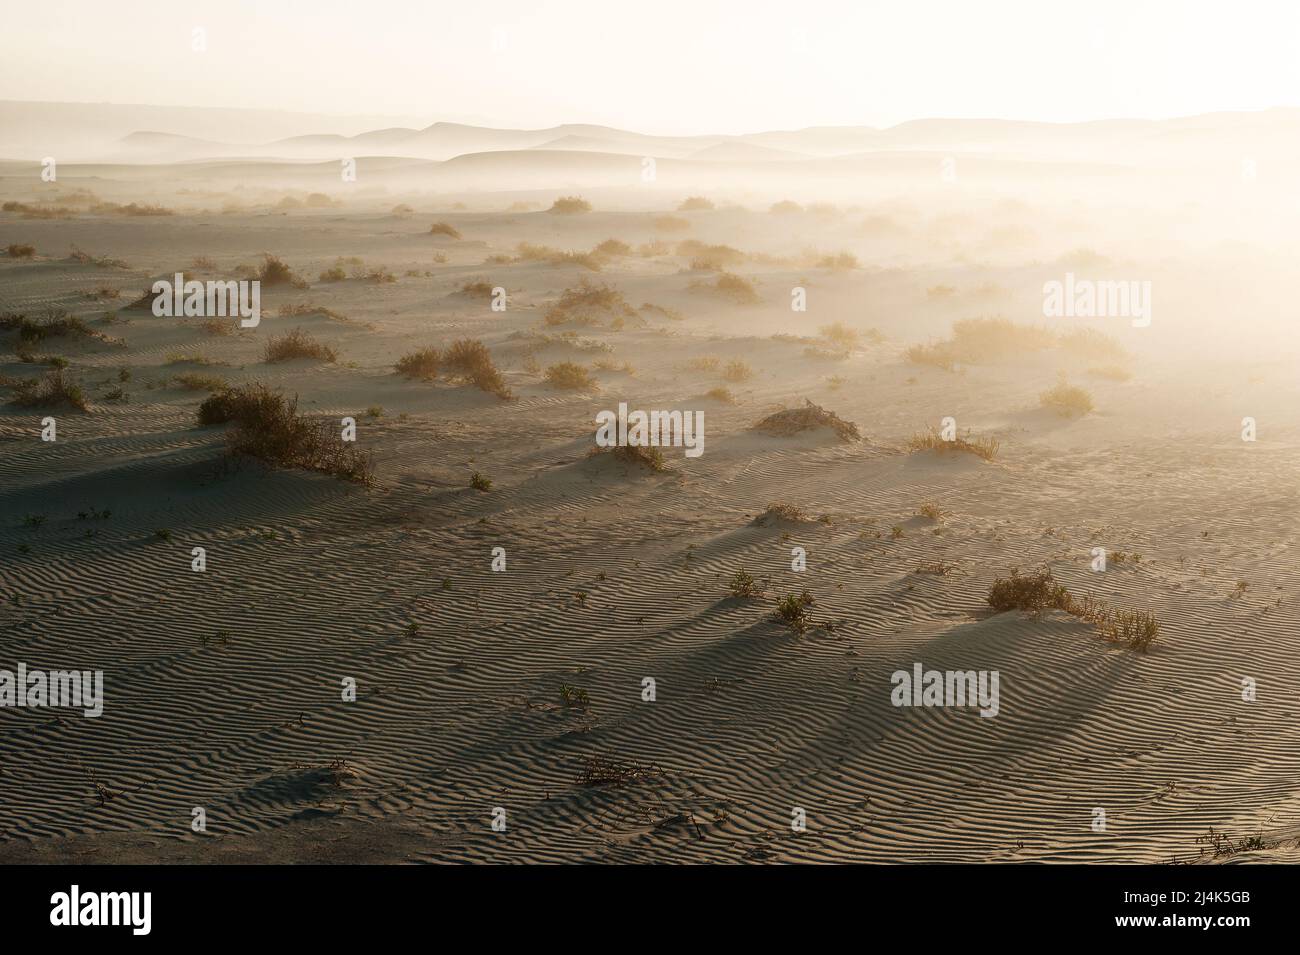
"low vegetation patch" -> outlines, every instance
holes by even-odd
[[[759,303],[760,299],[755,285],[749,280],[733,273],[723,272],[712,282],[694,282],[688,287],[693,291],[714,294],[737,304],[747,305]]]
[[[32,259],[35,255],[36,250],[33,245],[16,243],[7,245],[5,250],[8,257],[18,259]]]
[[[1071,595],[1065,586],[1056,582],[1048,569],[1024,575],[1014,568],[1007,577],[996,579],[988,591],[987,602],[996,613],[1017,610],[1037,613],[1047,609],[1061,610],[1089,623],[1108,641],[1121,643],[1132,649],[1145,652],[1153,646],[1159,636],[1160,624],[1154,614],[1146,611],[1117,609],[1087,596],[1080,599]]]
[[[1059,415],[1069,417],[1083,416],[1093,410],[1094,405],[1090,394],[1083,388],[1069,385],[1063,381],[1040,395],[1040,403],[1043,408],[1053,411]]]
[[[786,437],[821,428],[831,428],[841,441],[858,440],[862,437],[856,424],[843,419],[833,412],[805,399],[805,407],[780,411],[766,417],[753,426],[753,430],[775,436]]]
[[[400,358],[395,365],[397,373],[409,378],[431,381],[436,379],[441,359],[439,351],[435,348],[430,346],[410,352]]]
[[[463,339],[454,342],[442,355],[442,362],[451,377],[469,382],[481,390],[504,399],[512,398],[512,394],[506,385],[504,378],[494,363],[488,348],[479,340]]]
[[[82,387],[67,376],[63,368],[56,368],[39,378],[26,380],[16,384],[11,401],[20,407],[47,407],[70,406],[84,412],[89,411],[89,405]]]
[[[272,337],[264,347],[264,362],[275,363],[304,358],[332,363],[337,361],[338,353],[333,347],[318,341],[299,327],[283,335]]]
[[[589,458],[608,455],[610,459],[621,463],[655,472],[664,472],[669,470],[660,448],[652,446],[630,445],[623,445],[610,448],[596,447],[589,452]]]
[[[198,421],[202,426],[230,422],[236,425],[227,436],[228,453],[233,456],[246,455],[275,467],[288,467],[324,473],[366,485],[373,484],[373,459],[342,439],[335,420],[315,421],[297,413],[297,397],[289,398],[259,383],[221,390],[205,399],[198,410]]]
[[[555,214],[570,215],[583,214],[592,211],[592,206],[588,201],[579,196],[564,196],[556,199],[548,211]]]
[[[447,222],[437,222],[430,226],[429,235],[439,235],[448,237],[452,239],[459,240],[462,236],[459,231]]]
[[[546,370],[544,376],[547,383],[556,388],[567,390],[593,390],[597,384],[587,368],[579,364],[567,361],[550,365]]]
[[[944,439],[936,429],[931,428],[913,435],[906,443],[906,448],[909,452],[934,451],[941,453],[969,453],[987,461],[994,460],[1000,448],[1000,440],[991,436],[973,436],[968,433],[965,437],[956,436],[950,440]]]

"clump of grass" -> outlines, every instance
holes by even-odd
[[[709,245],[693,239],[678,243],[677,254],[690,256],[690,269],[700,271],[721,271],[731,266],[743,263],[746,258],[745,254],[731,246],[721,244]]]
[[[711,200],[706,197],[700,196],[689,196],[679,204],[677,211],[681,212],[694,211],[709,211],[714,209],[715,205]]]
[[[662,771],[653,764],[644,765],[636,761],[621,761],[599,756],[586,756],[582,758],[582,766],[575,783],[583,788],[617,787],[662,775]]]
[[[784,410],[768,416],[753,426],[753,430],[775,436],[785,437],[820,428],[831,428],[841,441],[859,440],[861,436],[858,426],[805,398],[805,406],[801,408]]]
[[[307,358],[332,363],[338,360],[338,353],[334,348],[318,341],[299,327],[283,335],[272,337],[264,347],[264,362],[275,363],[303,358]]]
[[[636,445],[623,445],[610,448],[597,447],[591,450],[589,456],[609,455],[611,459],[626,465],[643,468],[655,472],[669,471],[660,448],[652,446]]]
[[[7,313],[0,315],[0,330],[17,330],[20,341],[27,343],[37,343],[53,337],[79,336],[104,340],[104,336],[92,329],[80,318],[69,316],[60,309],[50,309],[44,319],[37,320],[28,318],[25,314]]]
[[[455,342],[442,354],[442,361],[452,377],[468,381],[483,391],[504,399],[512,397],[503,377],[493,362],[489,350],[480,340],[464,339]]]
[[[813,264],[815,267],[835,271],[850,271],[860,267],[859,261],[855,255],[845,251],[838,253],[818,256]]]
[[[567,390],[590,390],[595,388],[597,383],[586,367],[579,364],[567,361],[550,365],[546,370],[544,376],[547,383],[556,388]]]
[[[450,224],[444,221],[440,221],[431,225],[429,232],[430,235],[442,235],[458,241],[462,236],[460,232]]]
[[[809,591],[804,590],[800,595],[788,594],[778,602],[773,615],[775,620],[784,624],[797,632],[803,632],[811,622],[811,615],[809,609],[815,602]]]
[[[996,612],[1019,610],[1038,613],[1046,609],[1059,609],[1091,624],[1106,640],[1124,644],[1132,649],[1144,652],[1151,648],[1159,637],[1160,625],[1154,614],[1144,611],[1113,608],[1090,597],[1074,598],[1065,586],[1056,582],[1048,569],[1024,575],[1014,568],[1007,577],[996,579],[990,588],[987,599],[989,606]]]
[[[559,266],[574,265],[586,268],[592,271],[601,271],[602,266],[600,257],[592,253],[575,250],[561,250],[546,246],[541,246],[525,242],[516,246],[520,261],[540,261]]]
[[[71,406],[83,412],[89,411],[89,405],[82,386],[68,378],[62,368],[56,368],[40,378],[26,380],[17,385],[11,400],[14,404],[24,407],[46,407]]]
[[[466,297],[485,299],[492,297],[494,286],[485,281],[479,280],[464,282],[456,294]]]
[[[734,303],[743,305],[754,304],[760,301],[756,288],[751,281],[733,273],[721,272],[713,283],[697,282],[690,284],[691,291],[715,294]]]
[[[941,453],[969,453],[987,461],[994,460],[1000,448],[1000,440],[991,436],[972,436],[968,433],[965,437],[957,436],[950,440],[945,440],[936,429],[931,428],[915,434],[906,442],[906,448],[909,452],[934,451]]]
[[[581,326],[595,324],[604,318],[631,318],[636,316],[636,312],[617,289],[607,284],[597,284],[584,279],[577,286],[565,289],[555,304],[550,307],[543,319],[549,325],[575,324]]]
[[[36,251],[35,247],[29,244],[24,244],[16,243],[7,245],[5,250],[7,255],[11,258],[22,259],[32,259]]]
[[[281,285],[289,285],[295,288],[307,288],[307,282],[297,276],[287,264],[277,256],[264,252],[262,264],[257,275],[263,286],[270,287]]]
[[[235,422],[236,426],[227,436],[227,450],[232,456],[245,455],[276,467],[289,467],[329,474],[344,479],[368,485],[373,483],[373,462],[371,456],[342,441],[334,421],[315,421],[297,413],[297,397],[288,398],[259,382],[223,390],[208,397],[200,405],[197,417],[201,425]]]
[[[192,352],[182,352],[178,351],[168,353],[165,359],[166,363],[171,364],[192,364],[202,366],[210,366],[224,363],[208,358],[206,355],[196,351]]]
[[[600,243],[592,249],[592,254],[604,257],[625,257],[633,254],[633,249],[627,242],[611,238]]]
[[[734,360],[729,362],[722,372],[722,377],[729,382],[738,383],[744,382],[752,378],[753,374],[752,368],[745,362],[741,360]]]
[[[942,509],[937,505],[931,502],[924,502],[917,510],[918,515],[934,521],[942,520],[944,513]]]
[[[712,399],[728,405],[736,405],[738,401],[731,391],[725,387],[716,387],[708,391],[705,396]]]
[[[720,359],[715,356],[698,356],[687,361],[686,366],[687,370],[703,372],[715,372],[720,366]]]
[[[745,599],[761,597],[765,592],[754,577],[741,568],[733,574],[728,583],[728,592],[731,597]]]
[[[1043,408],[1053,411],[1062,416],[1072,417],[1084,415],[1093,410],[1094,405],[1090,394],[1084,389],[1062,381],[1054,387],[1040,394],[1040,403]]]
[[[857,346],[859,341],[859,332],[839,322],[823,326],[819,330],[819,334],[824,338],[844,348],[849,349]]]
[[[335,283],[345,281],[347,277],[346,271],[340,265],[335,265],[323,271],[319,275],[318,280],[323,283]]]
[[[491,489],[493,482],[479,472],[475,471],[472,475],[470,481],[470,487],[479,491],[485,492]]]
[[[560,685],[559,691],[562,704],[567,707],[574,707],[585,710],[590,707],[590,697],[586,690],[566,683]]]
[[[441,358],[439,351],[435,347],[429,346],[408,353],[400,358],[395,365],[397,373],[409,378],[431,381],[436,379]]]
[[[548,211],[555,214],[570,215],[589,213],[592,209],[591,203],[579,196],[567,196],[557,198]]]
[[[812,520],[802,509],[795,505],[784,502],[773,502],[768,505],[764,512],[758,515],[751,523],[755,526],[768,526],[777,522],[795,522],[802,523]]]
[[[217,376],[194,373],[185,373],[173,376],[171,381],[186,390],[193,391],[203,391],[214,392],[223,390],[227,384],[225,380]]]

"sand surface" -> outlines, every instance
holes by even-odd
[[[220,211],[221,197],[172,198],[173,217],[0,218],[0,244],[31,242],[35,259],[0,258],[0,310],[38,315],[62,307],[111,340],[47,340],[36,351],[64,355],[91,398],[91,413],[0,406],[0,667],[104,670],[103,717],[47,708],[0,710],[0,859],[7,861],[625,861],[1154,862],[1206,860],[1210,835],[1261,836],[1267,848],[1220,858],[1294,858],[1300,819],[1297,362],[1279,310],[1245,331],[1235,321],[1284,270],[1285,254],[1213,249],[1162,221],[1101,222],[1084,208],[1040,218],[1033,240],[1014,237],[1034,216],[1003,203],[958,209],[903,204],[779,217],[757,200],[692,214],[644,194],[572,218],[546,213],[553,190],[532,211],[504,212],[520,195],[492,195],[455,210],[447,199],[410,199],[412,214],[388,212],[398,196],[330,209]],[[1128,381],[1090,377],[1091,359],[1054,348],[946,370],[907,361],[907,346],[944,337],[956,319],[991,313],[1042,324],[1040,287],[1068,254],[1109,229],[1117,258],[1168,289],[1150,329],[1096,322],[1127,350]],[[284,388],[309,415],[358,420],[358,446],[374,453],[375,487],[224,457],[224,427],[195,424],[202,395],[171,381],[186,371]],[[284,258],[311,287],[264,289],[261,326],[227,335],[124,306],[152,281],[209,257],[208,277],[226,277],[267,251]],[[597,271],[542,262],[484,263],[524,242],[585,250],[610,237],[636,244],[692,238],[771,256],[739,266],[762,300],[746,307],[689,287],[704,278],[680,255],[614,256]],[[1158,615],[1161,638],[1146,654],[1116,644],[1063,611],[990,613],[985,597],[995,577],[1046,565],[1071,591]],[[630,408],[703,410],[707,444],[698,459],[668,447],[664,474],[589,455],[597,411]],[[1000,712],[891,706],[891,673],[914,665],[1000,672]],[[392,370],[402,353],[463,338],[483,340],[516,398],[507,402],[463,383],[407,381]],[[584,278],[617,287],[637,314],[622,325],[546,326],[546,309]],[[785,439],[750,430],[764,416],[808,398],[858,425],[862,440],[841,442],[828,430]],[[996,459],[905,450],[907,439],[944,419],[1002,442]],[[338,362],[263,362],[265,340],[297,326],[339,349]],[[1094,411],[1067,419],[1038,406],[1062,373],[1092,392]],[[397,282],[314,280],[340,256],[390,268]],[[778,598],[808,590],[817,627],[798,633],[771,618]],[[540,371],[566,359],[593,366],[598,389],[551,388]],[[624,784],[581,785],[584,758],[645,770]],[[839,272],[791,259],[806,247],[855,250],[860,266]],[[505,313],[457,291],[479,278],[509,290]],[[818,330],[835,321],[864,333],[839,357]],[[727,581],[742,568],[761,580],[763,597],[731,598]],[[140,188],[125,177],[84,184],[124,202]],[[773,501],[797,505],[807,519],[753,523]],[[17,381],[45,370],[6,353],[0,373]],[[665,236],[653,220],[667,213],[687,218],[689,230]],[[727,383],[719,371],[734,359],[752,366],[749,380]],[[537,337],[571,331],[608,352]],[[126,267],[68,260],[71,245]],[[31,184],[5,179],[6,197],[30,201]],[[585,690],[589,705],[564,705],[561,685]],[[281,317],[280,307],[309,303],[332,310]],[[58,441],[39,440],[45,414],[58,418]],[[788,307],[795,285],[809,290],[806,314]],[[429,236],[433,221],[452,223],[462,239]],[[1089,568],[1096,546],[1113,554],[1104,574]],[[1245,415],[1259,422],[1258,441],[1240,440]],[[190,570],[194,546],[206,548],[207,572]],[[101,285],[121,290],[117,301],[86,297]],[[1257,681],[1258,700],[1242,702],[1242,678]],[[806,549],[807,570],[791,570],[792,547]],[[193,808],[205,809],[207,832],[191,831]],[[468,487],[474,471],[494,482],[485,493]],[[492,571],[493,547],[505,548],[506,571]],[[736,403],[705,397],[725,385]],[[175,363],[197,351],[211,364]]]

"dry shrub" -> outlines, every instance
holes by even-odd
[[[6,247],[6,253],[10,258],[25,259],[31,259],[34,257],[36,250],[34,246],[27,244],[11,244]]]
[[[782,214],[798,213],[803,211],[803,207],[794,201],[788,200],[782,200],[772,205],[769,210],[771,213]]]
[[[585,325],[597,324],[601,318],[609,317],[620,318],[636,318],[636,312],[618,290],[607,284],[594,284],[583,278],[578,286],[565,289],[559,299],[546,313],[544,320],[549,326],[566,324]]]
[[[216,392],[227,388],[227,382],[219,376],[194,373],[184,373],[173,376],[171,381],[183,389],[191,391],[201,391]]]
[[[82,387],[66,376],[62,368],[56,368],[40,378],[26,380],[16,385],[14,394],[11,400],[14,404],[24,407],[44,407],[71,406],[83,412],[89,411],[89,405]]]
[[[257,276],[263,286],[270,287],[281,285],[290,285],[295,288],[306,288],[308,283],[294,274],[291,268],[277,256],[269,253],[263,253],[263,262]]]
[[[760,300],[756,288],[752,282],[732,273],[722,272],[713,283],[695,282],[689,287],[692,291],[713,293],[737,304],[755,304]]]
[[[303,358],[308,358],[331,363],[337,361],[338,355],[334,348],[315,339],[300,328],[296,328],[289,333],[271,338],[264,347],[264,362],[274,363]]]
[[[753,375],[752,368],[745,362],[741,360],[733,360],[728,363],[723,371],[722,376],[725,380],[735,383],[740,383],[749,380]]]
[[[842,323],[837,322],[820,327],[819,334],[830,341],[845,348],[852,348],[857,346],[859,342],[859,333],[855,330],[850,328]]]
[[[987,461],[993,460],[999,451],[1000,441],[993,436],[973,437],[968,433],[965,437],[957,436],[950,440],[944,439],[937,430],[931,428],[916,434],[907,440],[906,449],[911,452],[924,451],[934,451],[942,453],[969,453]]]
[[[770,435],[785,437],[820,428],[831,428],[841,441],[859,440],[861,436],[858,428],[854,423],[844,420],[834,413],[805,398],[805,406],[801,408],[784,410],[768,416],[753,426],[753,430]]]
[[[682,201],[678,207],[677,211],[681,212],[694,211],[707,211],[715,209],[714,203],[708,198],[700,196],[691,196]]]
[[[813,521],[802,509],[795,505],[784,502],[774,502],[769,504],[764,512],[755,517],[751,525],[765,527],[779,522],[792,523],[805,523]]]
[[[815,267],[835,271],[847,271],[859,268],[860,264],[856,256],[848,252],[842,252],[835,254],[820,255],[813,263]]]
[[[686,368],[691,371],[708,372],[716,372],[720,366],[720,359],[715,356],[698,356],[687,361]]]
[[[335,265],[321,272],[318,279],[321,283],[335,283],[345,281],[347,277],[347,273],[341,266]]]
[[[330,474],[348,480],[368,485],[373,484],[373,462],[371,456],[342,441],[334,420],[314,421],[297,413],[297,397],[290,399],[259,382],[225,390],[205,399],[197,412],[200,425],[234,422],[236,426],[227,436],[228,454],[250,456],[275,467],[290,467]]]
[[[512,396],[500,372],[494,364],[488,349],[480,340],[464,339],[455,342],[442,354],[442,360],[451,376],[470,382],[481,390],[504,399]]]
[[[739,403],[729,388],[724,387],[717,387],[709,390],[705,396],[725,404],[734,405]]]
[[[441,358],[439,351],[435,348],[430,346],[410,352],[400,358],[395,365],[397,373],[409,378],[431,381],[436,379]]]
[[[545,371],[545,381],[553,387],[568,390],[590,390],[595,388],[597,383],[588,370],[580,364],[566,361],[551,365]]]
[[[1038,613],[1045,609],[1058,609],[1085,621],[1095,628],[1109,641],[1123,643],[1132,649],[1144,652],[1152,647],[1159,636],[1160,623],[1154,614],[1144,611],[1113,608],[1087,595],[1081,599],[1073,597],[1064,585],[1056,583],[1050,571],[1044,570],[1023,576],[1014,568],[1008,577],[996,579],[990,588],[987,599],[989,606],[996,612],[1019,610]]]
[[[702,271],[723,271],[728,267],[743,263],[747,257],[743,252],[730,246],[722,244],[709,245],[693,240],[686,240],[677,245],[677,255],[690,256],[690,269]]]
[[[598,756],[586,756],[581,758],[582,765],[576,781],[577,785],[587,788],[606,787],[616,787],[662,775],[662,771],[654,763],[644,765],[636,761],[621,761]]]
[[[631,255],[634,251],[629,244],[618,239],[610,238],[596,245],[592,251],[593,255],[605,257],[622,257]]]
[[[452,239],[459,239],[462,237],[460,232],[448,223],[444,222],[437,222],[432,225],[429,231],[429,235],[441,235],[446,236]]]
[[[0,330],[16,330],[21,341],[27,343],[37,343],[53,337],[75,336],[104,340],[104,336],[90,328],[81,318],[69,316],[60,309],[50,309],[44,319],[36,320],[27,318],[24,314],[6,313],[0,316]]]
[[[1040,394],[1040,402],[1042,407],[1063,416],[1071,417],[1084,415],[1093,410],[1094,405],[1090,394],[1084,389],[1062,381],[1054,387]]]
[[[604,447],[593,448],[589,453],[589,458],[605,455],[626,465],[640,467],[655,472],[664,472],[669,470],[659,447],[638,445],[622,445],[610,448]]]
[[[570,215],[587,213],[592,210],[591,203],[579,196],[558,197],[550,207],[549,212],[557,214]]]

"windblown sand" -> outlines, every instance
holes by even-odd
[[[1262,837],[1270,849],[1231,857],[1291,857],[1300,831],[1300,631],[1296,486],[1300,457],[1295,352],[1208,320],[1189,326],[1170,298],[1149,329],[1095,322],[1129,351],[1127,382],[1088,376],[1093,361],[1055,349],[947,371],[906,361],[907,346],[946,336],[953,320],[993,312],[1040,324],[1042,272],[993,247],[929,250],[941,217],[895,209],[905,244],[861,232],[861,217],[778,219],[762,203],[690,214],[688,237],[779,257],[808,246],[857,249],[864,265],[845,271],[755,261],[736,269],[755,282],[762,302],[746,307],[689,288],[701,275],[676,255],[614,257],[599,272],[538,262],[484,265],[522,241],[583,250],[613,236],[635,245],[664,237],[652,223],[673,206],[570,217],[415,204],[415,215],[347,210],[34,220],[0,217],[0,244],[31,242],[34,260],[0,259],[0,308],[35,316],[61,306],[115,341],[46,340],[35,351],[63,355],[91,398],[91,413],[0,406],[1,667],[103,669],[105,713],[23,708],[0,711],[0,857],[8,861],[892,861],[1188,862],[1212,857],[1210,836]],[[283,388],[311,416],[358,419],[358,446],[375,454],[376,487],[225,458],[224,428],[196,426],[197,393],[170,382],[186,370]],[[229,336],[125,306],[151,282],[209,256],[220,278],[266,251],[283,257],[312,287],[264,289],[262,325]],[[1146,654],[1109,642],[1062,612],[990,614],[984,599],[994,578],[1046,565],[1073,592],[1157,614],[1161,638]],[[597,411],[628,407],[704,411],[705,454],[666,448],[664,474],[589,456]],[[1000,671],[1000,712],[891,706],[891,673],[919,662],[929,669]],[[392,368],[402,353],[463,338],[483,340],[517,398],[507,402],[463,384],[404,380]],[[642,310],[622,328],[543,325],[545,310],[584,277],[681,315]],[[829,430],[784,438],[750,431],[765,415],[808,399],[857,424],[863,440],[841,442]],[[995,460],[905,450],[907,439],[944,419],[1002,442]],[[339,350],[339,362],[263,363],[266,338],[299,326]],[[1146,266],[1189,299],[1215,295],[1203,261],[1154,256]],[[594,369],[598,391],[561,392],[541,378],[549,364],[606,360],[632,370]],[[1061,373],[1093,394],[1093,412],[1066,419],[1038,407]],[[340,255],[391,268],[396,283],[315,281]],[[778,599],[809,590],[815,627],[799,633],[771,619]],[[634,777],[594,786],[580,783],[586,758],[613,760]],[[509,289],[504,314],[456,290],[478,279]],[[865,333],[842,357],[817,329],[835,321]],[[731,598],[726,585],[741,568],[759,578],[763,597]],[[753,522],[774,501],[801,507],[808,520]],[[6,354],[1,374],[18,381],[45,370]],[[572,330],[610,352],[536,338]],[[278,308],[305,302],[337,312],[279,317]],[[127,268],[67,260],[70,244]],[[753,367],[749,381],[722,380],[734,358]],[[198,351],[213,365],[169,364],[169,355]],[[463,239],[429,237],[431,222],[451,222]],[[808,312],[789,310],[794,285],[808,288]],[[588,706],[564,704],[561,686],[586,691]],[[44,415],[57,417],[58,441],[39,440]],[[1260,423],[1257,442],[1240,440],[1244,415]],[[1089,567],[1097,546],[1112,553],[1104,574]],[[85,297],[103,284],[122,290],[117,301]],[[207,549],[207,572],[190,570],[194,546]],[[791,570],[793,547],[806,548],[807,570]],[[1258,700],[1242,702],[1243,677],[1257,682]],[[468,487],[474,471],[494,482],[486,493]],[[206,811],[206,833],[191,831],[194,808]],[[493,548],[505,548],[506,571],[492,571]],[[357,701],[342,700],[343,679],[356,680]],[[725,385],[736,404],[704,397]]]

